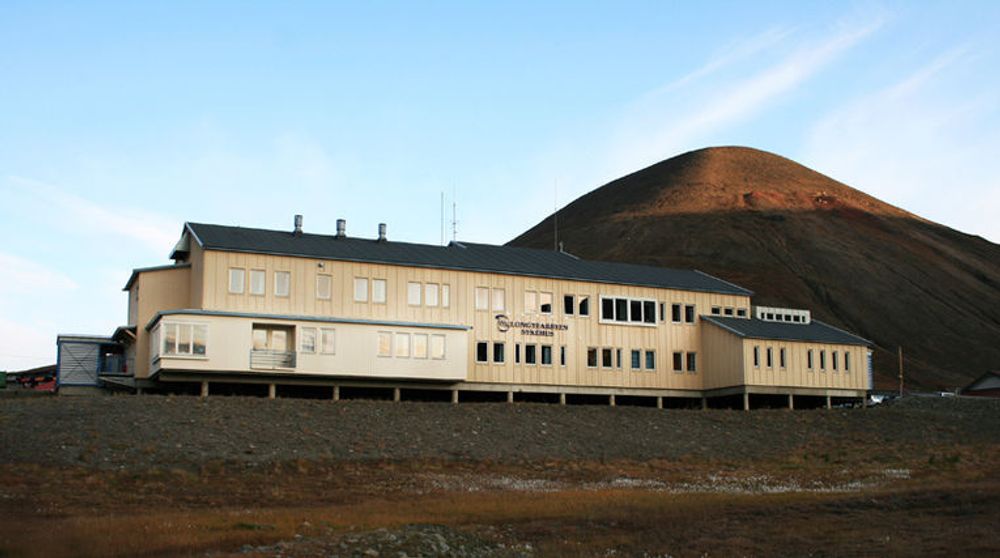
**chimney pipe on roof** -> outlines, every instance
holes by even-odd
[[[346,220],[342,219],[337,219],[336,224],[336,238],[346,238]]]
[[[297,236],[301,235],[303,231],[302,229],[303,223],[303,216],[297,213],[294,217],[294,230],[293,234]]]
[[[386,228],[387,228],[385,223],[379,223],[378,228],[378,242],[384,242],[387,240],[386,235]]]

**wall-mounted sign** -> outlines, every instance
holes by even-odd
[[[564,331],[568,330],[568,325],[545,322],[511,321],[507,315],[499,314],[495,316],[498,330],[503,333],[507,332],[512,329],[518,330],[519,333],[523,335],[552,337],[556,331]]]

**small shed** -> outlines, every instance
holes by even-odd
[[[99,378],[101,373],[115,370],[121,366],[122,356],[122,346],[109,337],[74,335],[59,335],[57,339],[57,355],[56,376],[58,388],[65,386],[96,387],[100,385]]]
[[[1000,370],[988,372],[981,376],[960,390],[961,395],[970,396],[993,397],[1000,397]]]

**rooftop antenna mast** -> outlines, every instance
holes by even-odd
[[[457,204],[455,190],[453,186],[453,193],[452,216],[452,240],[457,242],[457,227],[458,223],[457,216]]]
[[[445,195],[444,191],[441,191],[440,200],[440,245],[444,246],[445,242]]]

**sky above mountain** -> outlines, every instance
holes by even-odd
[[[1000,226],[1000,2],[658,2],[552,3],[388,2],[175,2],[65,3],[10,1],[0,4],[0,230],[9,241],[0,251],[0,370],[54,363],[56,332],[108,334],[125,320],[126,297],[120,290],[133,267],[164,264],[185,220],[290,229],[293,214],[301,213],[310,232],[333,232],[336,218],[347,218],[349,235],[375,236],[377,223],[388,222],[390,238],[433,243],[452,236],[452,203],[457,205],[457,236],[474,241],[503,243],[578,196],[614,178],[688,150],[711,145],[746,145],[779,153],[928,219],[999,242]],[[448,213],[442,234],[442,193]]]

